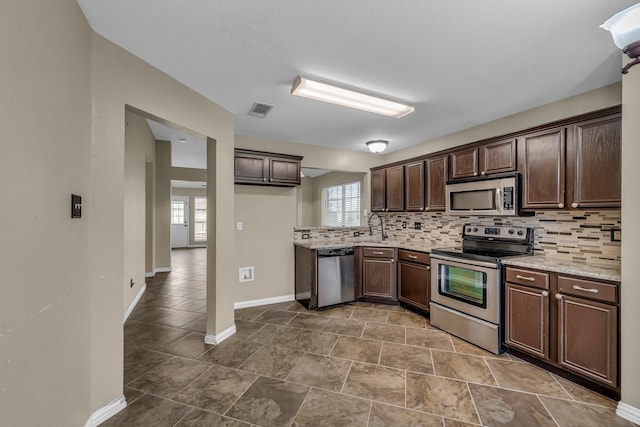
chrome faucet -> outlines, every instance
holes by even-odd
[[[384,227],[384,219],[382,215],[381,216],[378,212],[374,212],[369,215],[368,219],[368,223],[370,236],[373,235],[372,229],[371,220],[375,215],[380,219],[381,235],[382,240],[385,240],[389,237],[385,234]]]

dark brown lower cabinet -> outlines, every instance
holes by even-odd
[[[549,292],[545,290],[521,286],[506,282],[505,289],[505,344],[544,359],[549,359]]]
[[[360,272],[360,287],[359,298],[367,300],[385,302],[397,302],[396,261],[395,256],[396,250],[391,248],[368,248],[366,247],[362,249],[362,260]]]
[[[398,253],[398,301],[420,311],[425,313],[429,313],[430,289],[430,274],[429,255],[424,253],[404,250],[400,249]]]
[[[558,334],[559,338],[558,361],[561,366],[573,372],[607,384],[613,387],[617,387],[617,361],[618,357],[617,346],[618,315],[616,306],[601,303],[571,296],[562,295],[558,303]]]
[[[619,398],[619,283],[598,281],[579,277],[519,268],[505,267],[505,344],[506,348],[541,361],[545,367],[559,373],[581,378],[587,386],[615,398]]]

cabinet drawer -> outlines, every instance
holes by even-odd
[[[506,267],[506,281],[512,283],[544,289],[549,289],[549,274],[545,273]]]
[[[558,292],[564,294],[588,298],[594,300],[616,304],[618,301],[618,287],[617,285],[574,278],[559,276],[558,279]]]
[[[430,258],[429,254],[425,253],[407,250],[399,249],[398,252],[398,259],[401,260],[413,262],[421,264],[430,264]]]
[[[364,247],[363,250],[363,256],[370,258],[394,258],[394,248],[380,248]]]

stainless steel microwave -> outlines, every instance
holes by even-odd
[[[520,183],[521,179],[519,172],[485,177],[465,179],[446,183],[446,209],[447,213],[455,215],[516,216],[521,215],[520,208]]]

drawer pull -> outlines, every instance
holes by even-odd
[[[579,206],[578,203],[574,202],[575,203],[572,203],[571,207],[573,208],[577,208]]]
[[[541,294],[543,297],[547,297],[549,296],[549,292],[547,291],[542,291]]]
[[[407,256],[411,259],[417,260],[418,258],[418,256],[413,255],[409,255]]]
[[[384,255],[384,252],[380,251],[373,251],[372,253],[375,255]]]
[[[429,266],[427,266],[426,269],[429,270],[432,268]]]
[[[562,203],[558,203],[558,208],[563,208],[564,206],[564,204]]]
[[[532,282],[536,280],[535,278],[531,277],[524,276],[520,275],[516,275],[516,278],[523,280]]]
[[[556,294],[555,297],[556,299],[561,300],[563,297],[563,295],[561,294]]]
[[[596,294],[599,293],[599,290],[594,288],[584,288],[580,286],[576,285],[573,285],[573,289],[581,291],[588,292]]]

